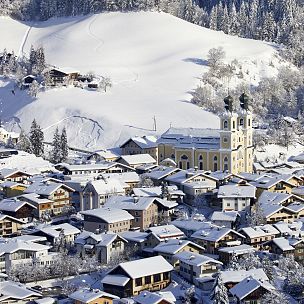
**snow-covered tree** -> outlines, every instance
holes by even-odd
[[[289,302],[289,301],[285,294],[277,290],[276,291],[268,292],[263,295],[260,301],[261,304],[288,304]]]
[[[168,184],[166,182],[162,182],[161,185],[161,196],[159,196],[163,199],[168,199],[169,195],[169,191]]]
[[[99,88],[105,92],[107,92],[107,89],[112,87],[112,83],[111,78],[107,77],[102,77],[99,83]]]
[[[196,301],[195,296],[195,287],[196,286],[192,285],[190,287],[186,289],[184,295],[186,300],[185,303],[190,304],[195,302]]]
[[[50,160],[54,163],[56,164],[61,162],[61,144],[59,132],[58,127],[57,127],[54,134],[53,139],[52,145],[51,156]]]
[[[17,144],[17,149],[30,153],[31,151],[31,143],[28,136],[25,133],[23,129],[21,129],[21,130]]]
[[[28,92],[30,96],[36,98],[39,91],[40,87],[39,83],[35,80],[30,84]]]
[[[257,201],[255,205],[252,207],[250,215],[247,215],[247,222],[250,227],[266,224],[266,220],[264,215],[262,207],[259,201]]]
[[[37,123],[35,119],[34,119],[32,123],[30,131],[30,135],[29,140],[30,140],[31,152],[37,156],[43,156],[44,150],[44,145],[43,140],[44,142],[44,136],[43,131],[42,131],[40,126]]]
[[[151,178],[147,177],[148,176],[141,175],[140,178],[139,187],[148,187],[146,188],[154,187],[154,183]]]
[[[213,304],[229,304],[228,292],[227,289],[224,284],[221,275],[221,273],[219,273],[214,287],[211,295],[211,299]]]
[[[68,141],[67,137],[66,128],[64,127],[61,134],[60,139],[60,162],[63,162],[67,160],[68,156]]]
[[[251,252],[247,254],[242,256],[239,260],[240,267],[243,269],[248,270],[256,268],[261,268],[262,266],[259,256],[254,252]]]
[[[210,68],[210,73],[213,75],[217,75],[217,74],[219,70],[222,66],[223,65],[223,61],[226,55],[224,50],[223,47],[219,47],[217,48],[213,48],[208,51],[207,59],[208,63],[208,65]]]

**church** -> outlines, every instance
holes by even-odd
[[[248,108],[249,96],[244,93],[240,96],[240,108],[237,112],[233,110],[233,97],[227,96],[224,100],[225,106],[225,110],[220,116],[220,129],[180,128],[170,128],[158,139],[158,158],[160,164],[163,161],[170,160],[174,161],[177,167],[183,169],[196,168],[200,170],[221,171],[228,171],[232,173],[248,172],[252,172],[253,160],[252,123],[252,115]]]

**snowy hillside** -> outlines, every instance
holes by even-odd
[[[14,49],[17,54],[28,54],[31,44],[44,46],[48,62],[58,67],[70,67],[84,73],[92,70],[97,74],[111,77],[114,87],[105,93],[72,88],[55,89],[39,94],[38,99],[34,101],[23,92],[17,91],[15,96],[11,92],[13,84],[0,79],[0,95],[4,115],[7,119],[15,117],[13,121],[27,129],[35,116],[45,132],[46,137],[50,139],[56,126],[60,127],[66,126],[71,146],[84,147],[91,149],[115,146],[131,135],[152,134],[153,118],[155,114],[158,134],[163,132],[171,125],[177,127],[206,127],[217,128],[219,122],[217,117],[189,103],[191,97],[189,91],[195,88],[199,82],[199,78],[206,69],[206,56],[210,48],[221,46],[225,49],[227,61],[238,60],[248,72],[247,78],[256,85],[261,77],[274,75],[280,62],[275,49],[272,44],[230,36],[194,25],[164,13],[142,12],[138,13],[109,13],[75,18],[57,19],[39,23],[25,24],[6,18],[0,18],[0,48]]]

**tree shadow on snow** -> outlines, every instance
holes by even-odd
[[[184,62],[188,62],[193,63],[198,65],[207,66],[208,62],[208,61],[203,59],[197,58],[187,58],[183,59]]]

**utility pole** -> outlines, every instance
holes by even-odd
[[[153,130],[156,131],[157,129],[156,118],[154,114],[153,119]]]

